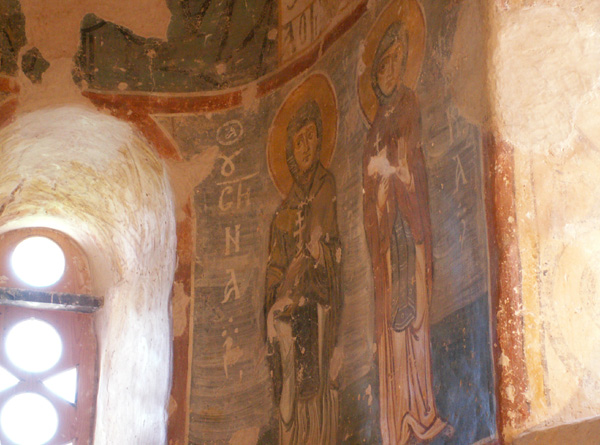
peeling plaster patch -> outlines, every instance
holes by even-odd
[[[257,99],[258,95],[258,87],[256,83],[252,83],[246,88],[242,92],[242,104],[247,111],[257,111],[259,102]]]
[[[193,156],[187,161],[166,160],[172,186],[177,203],[177,221],[181,221],[185,220],[187,216],[184,209],[194,189],[211,173],[219,153],[219,148],[217,145],[202,148],[202,152]]]
[[[217,73],[217,74],[222,75],[227,71],[227,65],[224,63],[219,63],[215,65],[215,69]]]
[[[190,303],[190,296],[185,293],[184,287],[184,283],[177,281],[174,283],[173,290],[172,309],[173,335],[176,337],[183,335],[188,324],[188,311]]]
[[[175,412],[176,412],[178,405],[175,399],[171,396],[169,399],[168,414],[170,416]]]
[[[492,70],[496,72],[495,85],[495,97],[501,129],[508,141],[520,149],[542,153],[568,151],[571,140],[576,136],[574,119],[575,113],[587,93],[598,80],[600,73],[600,35],[585,24],[586,18],[584,13],[575,14],[572,9],[541,6],[506,13],[501,17],[498,35],[498,43],[494,53]]]
[[[365,391],[365,394],[368,399],[368,406],[371,406],[373,401],[372,389],[370,384],[369,384]]]
[[[514,402],[515,398],[515,388],[511,385],[509,386],[507,386],[505,392],[506,390],[506,397],[512,402]]]

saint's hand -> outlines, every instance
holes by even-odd
[[[407,160],[408,150],[406,139],[402,137],[397,140],[398,165],[395,169],[395,172],[399,179],[409,188],[411,188],[412,182],[412,176],[410,172]]]
[[[316,226],[312,231],[309,243],[307,244],[307,248],[314,260],[318,262],[321,256],[321,249],[320,240],[322,236],[322,230],[320,226]]]
[[[287,310],[294,304],[292,300],[288,297],[284,297],[275,301],[275,302],[269,311],[267,318],[267,336],[270,342],[274,339],[277,335],[275,327],[275,320],[279,315]]]
[[[289,265],[285,273],[283,282],[278,292],[279,297],[290,297],[293,289],[300,283],[300,280],[306,269],[307,262],[307,258],[301,249],[292,260]]]
[[[388,176],[394,173],[395,171],[394,167],[390,163],[387,157],[387,148],[383,148],[377,155],[371,157],[367,168],[367,172],[369,176],[374,176],[378,175],[384,177]]]

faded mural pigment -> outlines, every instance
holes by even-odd
[[[379,19],[371,32],[379,37],[372,63],[365,67],[377,100],[377,110],[367,137],[363,167],[365,227],[371,254],[374,274],[377,352],[379,371],[380,413],[383,441],[387,443],[406,443],[412,435],[421,440],[432,439],[445,430],[447,436],[452,436],[452,428],[439,418],[432,388],[430,346],[429,317],[433,279],[433,252],[426,169],[421,146],[421,121],[419,104],[415,92],[404,83],[410,42],[418,41],[402,20],[383,23],[395,15],[396,8]]]
[[[478,108],[469,101],[473,84],[457,81],[457,63],[480,48],[483,35],[473,31],[481,19],[469,1],[401,0],[252,0],[166,1],[172,17],[165,39],[140,37],[131,30],[90,13],[81,18],[81,42],[70,74],[87,100],[138,127],[169,167],[177,205],[178,262],[173,293],[173,385],[169,410],[169,444],[272,444],[405,444],[409,443],[464,444],[496,439],[496,408],[490,332],[490,286],[483,181],[483,121]],[[3,58],[11,61],[5,73],[14,75],[19,46],[1,42]],[[44,62],[32,52],[30,80],[44,84]],[[2,0],[16,14],[20,13],[14,1]]]
[[[335,178],[326,168],[330,162],[335,135],[330,136],[336,127],[337,116],[333,92],[324,76],[310,77],[287,99],[275,120],[270,143],[271,173],[273,178],[292,175],[292,183],[275,215],[271,226],[265,288],[265,319],[274,396],[279,417],[279,434],[281,443],[336,443],[339,412],[338,391],[330,367],[337,340],[343,301],[341,289],[341,263],[342,255],[337,218]],[[279,161],[284,155],[286,164],[283,168]],[[324,138],[324,124],[328,131]],[[276,184],[285,181],[273,179]],[[320,97],[323,107],[316,101]],[[278,129],[285,129],[283,136]]]

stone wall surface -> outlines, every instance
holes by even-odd
[[[596,321],[598,267],[594,256],[598,248],[598,213],[596,209],[598,157],[598,80],[600,74],[598,24],[600,9],[597,2],[563,1],[496,2],[493,10],[494,36],[490,67],[490,95],[495,117],[495,127],[500,139],[514,150],[514,186],[518,245],[521,261],[522,306],[519,315],[524,321],[524,350],[528,382],[526,395],[529,412],[527,421],[507,422],[518,430],[536,425],[555,426],[598,414],[598,358],[596,352],[598,329]],[[511,438],[514,432],[508,428],[506,437]],[[515,364],[504,362],[507,369]]]

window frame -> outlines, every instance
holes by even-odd
[[[45,309],[34,309],[0,304],[0,365],[20,380],[17,385],[0,392],[0,410],[9,399],[18,394],[26,392],[36,393],[48,399],[56,408],[59,418],[59,426],[55,436],[46,444],[51,445],[62,445],[71,442],[78,445],[92,443],[98,378],[97,377],[96,354],[97,345],[91,322],[91,314]],[[33,318],[47,322],[56,329],[63,343],[63,351],[58,362],[49,370],[38,373],[32,373],[22,370],[13,364],[6,354],[5,339],[10,329],[18,323]],[[77,371],[77,392],[76,401],[74,405],[56,395],[43,384],[44,380],[75,367]],[[0,426],[0,443],[14,444],[5,435]]]
[[[76,242],[61,232],[45,228],[27,228],[14,230],[0,234],[0,268],[1,286],[8,286],[0,289],[0,365],[20,380],[17,385],[0,392],[0,411],[8,400],[19,393],[32,392],[47,398],[57,410],[59,421],[57,433],[44,445],[64,445],[71,442],[78,445],[92,443],[96,416],[96,401],[98,390],[98,346],[94,326],[93,312],[102,306],[102,298],[90,295],[91,277],[86,255]],[[29,373],[15,366],[6,355],[5,339],[11,328],[19,322],[32,318],[47,322],[57,330],[63,343],[63,350],[60,360],[49,370],[38,373]],[[62,249],[65,255],[65,271],[60,280],[51,286],[36,288],[23,283],[13,272],[10,263],[10,256],[18,243],[31,236],[45,236],[56,242]],[[74,367],[77,369],[77,390],[76,403],[72,404],[56,395],[44,385],[42,381]],[[0,426],[0,443],[15,444],[6,437]]]

